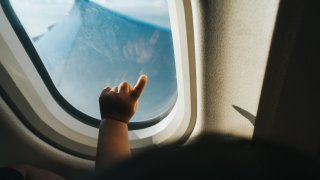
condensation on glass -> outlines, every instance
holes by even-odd
[[[177,98],[177,85],[174,54],[168,7],[166,0],[68,0],[10,0],[12,6],[19,19],[33,43],[40,57],[57,89],[70,104],[79,110],[88,115],[99,119],[98,96],[105,85],[114,86],[124,81],[134,84],[140,74],[148,74],[149,82],[140,101],[139,109],[132,121],[139,122],[166,116],[173,106]]]

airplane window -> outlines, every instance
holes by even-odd
[[[140,74],[144,73],[148,75],[149,83],[140,101],[139,110],[131,122],[145,122],[156,119],[161,120],[172,110],[177,98],[177,85],[172,36],[167,1],[162,0],[47,0],[10,0],[11,5],[19,20],[33,45],[40,63],[46,68],[41,71],[47,72],[50,78],[43,81],[52,81],[56,89],[72,107],[93,118],[99,119],[98,97],[104,85],[115,86],[124,80],[134,84]],[[37,61],[36,57],[31,57],[32,61]]]

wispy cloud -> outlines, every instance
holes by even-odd
[[[138,64],[143,64],[147,62],[151,59],[153,51],[153,48],[151,44],[147,41],[143,39],[139,39],[139,40],[132,41],[128,41],[128,42],[123,48],[123,52],[126,59],[135,61]]]

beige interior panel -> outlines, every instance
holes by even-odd
[[[198,61],[202,61],[201,66],[203,78],[202,86],[204,104],[203,109],[205,122],[203,126],[207,131],[228,134],[237,135],[250,138],[252,135],[254,127],[250,121],[233,108],[233,105],[240,107],[255,116],[256,115],[270,46],[276,17],[279,1],[277,0],[263,0],[259,1],[253,0],[228,0],[224,1],[214,0],[198,1],[199,9],[194,12],[202,16],[202,20],[197,22],[196,26],[200,26],[201,29],[196,32],[201,33],[196,40],[202,42],[202,46],[196,48]]]

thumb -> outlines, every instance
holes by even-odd
[[[139,99],[139,98],[141,95],[146,85],[148,80],[147,76],[143,74],[143,75],[140,76],[136,84],[131,93],[132,98],[137,99],[135,100]]]

